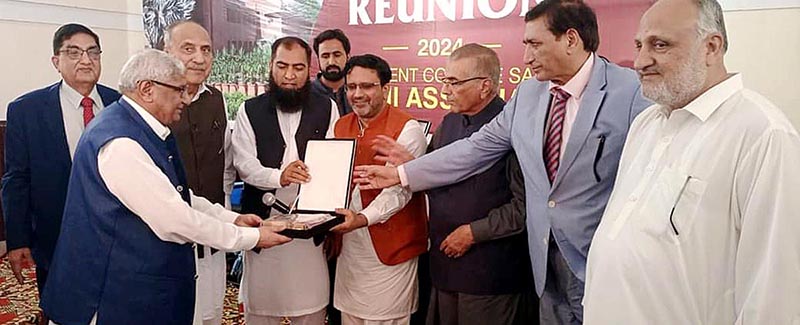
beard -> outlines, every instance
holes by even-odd
[[[335,65],[330,65],[324,70],[326,71],[322,71],[322,77],[330,81],[337,81],[341,80],[344,76],[344,74],[341,67],[339,67]]]
[[[642,91],[644,96],[658,104],[674,109],[682,108],[688,104],[700,94],[704,86],[708,73],[708,69],[699,55],[689,55],[688,60],[683,60],[677,65],[675,70],[669,75],[664,75],[662,70],[661,80],[645,82],[642,82]]]
[[[276,104],[277,109],[289,113],[300,111],[306,102],[310,94],[310,84],[309,80],[306,80],[304,85],[298,89],[288,89],[280,87],[274,80],[270,74],[269,83],[269,89],[268,94],[271,101]]]

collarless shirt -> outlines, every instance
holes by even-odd
[[[637,117],[632,126],[624,148],[614,189],[591,246],[588,257],[584,320],[588,324],[792,324],[800,321],[800,217],[800,201],[796,197],[800,190],[800,138],[781,111],[758,94],[743,88],[741,76],[735,74],[708,90],[683,108],[673,110],[654,104]]]
[[[85,127],[83,117],[83,108],[80,103],[84,97],[64,81],[62,80],[59,87],[59,97],[62,114],[65,133],[71,159],[73,157],[79,139]],[[97,90],[97,86],[94,86],[88,97],[93,100],[93,112],[95,116],[104,108],[104,104]]]

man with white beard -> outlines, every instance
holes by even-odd
[[[585,324],[797,324],[800,320],[800,230],[800,201],[795,198],[800,189],[800,137],[782,112],[759,94],[744,88],[741,75],[727,72],[723,58],[728,46],[721,6],[714,0],[662,0],[655,3],[642,18],[636,41],[638,52],[635,67],[640,76],[644,95],[657,103],[638,116],[631,127],[623,152],[613,193],[589,251],[584,304]]]

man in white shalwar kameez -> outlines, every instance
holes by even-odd
[[[662,0],[655,3],[642,18],[636,41],[638,52],[635,67],[640,75],[644,95],[656,103],[638,116],[632,125],[622,156],[614,190],[589,252],[584,303],[584,322],[590,324],[800,324],[800,186],[800,137],[781,111],[758,93],[744,88],[741,74],[728,74],[723,62],[727,41],[721,8],[715,0]]]

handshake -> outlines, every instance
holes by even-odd
[[[286,229],[286,222],[281,222],[267,221],[262,219],[256,215],[252,214],[241,214],[235,219],[234,224],[241,227],[258,227],[260,234],[259,240],[255,247],[260,248],[268,248],[286,243],[292,240],[291,238],[278,234],[280,232]]]

